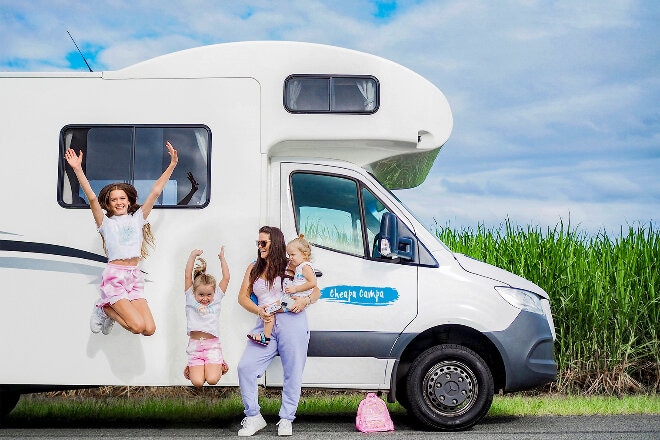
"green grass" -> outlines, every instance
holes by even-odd
[[[7,426],[61,426],[74,425],[79,427],[96,426],[131,426],[135,424],[146,426],[194,426],[211,421],[216,425],[236,424],[243,416],[243,407],[237,390],[233,389],[217,397],[211,392],[198,396],[160,397],[131,397],[127,395],[107,397],[50,397],[45,394],[23,396],[7,421]],[[552,394],[534,396],[518,395],[495,396],[488,416],[603,415],[660,414],[660,398],[656,395],[638,395],[619,398],[612,396],[565,396]],[[355,416],[358,405],[364,394],[355,392],[335,395],[319,394],[302,397],[298,410],[298,416],[311,418],[328,416],[350,418]],[[259,397],[264,416],[276,417],[281,402],[278,395]],[[398,404],[387,404],[392,416],[405,417],[407,411]]]
[[[644,414],[660,414],[660,397],[656,395],[637,395],[621,397],[611,396],[581,396],[547,395],[530,397],[515,395],[498,396],[494,398],[493,404],[488,414],[492,416],[534,416],[555,415],[559,416],[578,415],[609,415]]]
[[[507,220],[499,228],[489,229],[479,226],[476,231],[469,228],[436,227],[436,235],[455,252],[462,253],[510,271],[530,280],[541,287],[549,294],[557,335],[555,354],[559,367],[559,376],[554,388],[563,393],[611,394],[652,393],[660,391],[660,234],[652,225],[622,228],[619,236],[611,238],[603,232],[592,237],[562,223],[546,230],[533,226],[519,227]]]

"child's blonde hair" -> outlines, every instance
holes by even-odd
[[[290,247],[296,249],[302,253],[305,258],[305,260],[310,261],[311,257],[311,247],[308,241],[305,239],[303,234],[300,234],[298,237],[292,240],[287,244],[286,248],[289,249]]]
[[[207,265],[206,260],[200,257],[196,257],[195,264],[193,270],[193,292],[196,292],[197,288],[201,285],[209,285],[216,286],[216,281],[215,277],[211,275],[206,273],[206,269]]]

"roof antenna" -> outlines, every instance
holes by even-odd
[[[82,53],[79,48],[69,31],[67,29],[67,32],[73,42],[75,46],[89,70],[89,72],[93,72],[93,71]]]

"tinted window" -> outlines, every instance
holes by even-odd
[[[209,164],[211,135],[207,127],[200,126],[68,126],[61,131],[60,146],[61,173],[59,181],[58,202],[64,207],[86,207],[88,202],[72,170],[62,156],[68,147],[83,152],[83,169],[96,195],[104,185],[115,182],[127,182],[135,186],[138,191],[138,203],[142,203],[155,182],[169,164],[170,158],[165,147],[165,142],[169,140],[177,150],[179,162],[155,206],[178,206],[205,207],[209,200],[209,181],[210,173]]]
[[[288,87],[286,92],[287,98],[288,108],[298,112],[321,111],[330,111],[330,91],[328,79],[312,78],[299,78],[287,83]]]
[[[362,233],[357,183],[350,179],[327,175],[300,173],[294,173],[291,178],[291,182],[298,233],[303,233],[310,242],[321,246],[360,256],[364,255],[364,243]]]
[[[370,245],[369,250],[369,256],[373,257],[373,248],[375,244],[376,235],[380,233],[380,222],[384,213],[389,211],[379,199],[370,191],[366,188],[362,187],[362,192],[365,222],[367,237],[367,241]]]
[[[399,236],[414,239],[415,256],[414,260],[394,259],[381,257],[379,252],[374,252],[377,236],[380,232],[380,223],[384,213],[391,212],[381,200],[363,184],[355,180],[342,176],[305,172],[296,172],[291,175],[291,189],[297,232],[305,235],[308,240],[315,245],[364,258],[368,258],[390,263],[409,264],[437,267],[437,263],[433,257],[417,239],[414,234],[403,222],[399,221]]]
[[[379,83],[374,77],[354,76],[293,75],[286,79],[284,90],[284,102],[286,110],[296,113],[349,113],[370,114],[377,111],[379,102]]]

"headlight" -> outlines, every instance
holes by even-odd
[[[540,297],[534,293],[526,290],[502,286],[495,286],[495,289],[508,303],[517,308],[545,316]]]

